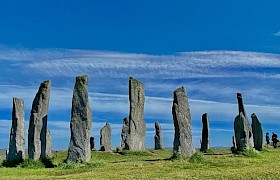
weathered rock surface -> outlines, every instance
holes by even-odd
[[[232,148],[235,149],[236,149],[236,143],[235,136],[232,136],[232,146],[233,144]]]
[[[142,83],[131,77],[129,79],[129,91],[130,109],[128,121],[128,127],[129,129],[125,139],[123,139],[124,149],[130,150],[137,151],[145,150],[145,141],[146,129],[146,125],[144,121],[144,104],[145,98],[144,91],[144,87]]]
[[[129,120],[126,116],[123,120],[123,123],[121,135],[121,148],[120,146],[119,151],[122,151],[122,149],[129,149],[127,142],[128,141],[129,129]]]
[[[173,146],[173,154],[175,155],[190,156],[194,154],[195,153],[195,149],[192,143],[191,119],[190,110],[186,92],[183,86],[174,91],[173,96],[174,100],[173,101],[172,113],[173,117],[175,132]]]
[[[6,160],[20,160],[24,159],[25,155],[25,131],[24,112],[24,102],[22,99],[14,98],[13,99],[12,121],[12,125],[10,135],[9,151],[6,158],[8,159]]]
[[[157,122],[155,122],[155,134],[154,138],[155,146],[156,151],[158,149],[162,149],[164,148],[163,145],[162,130],[160,124]]]
[[[202,124],[203,126],[202,131],[202,135],[201,146],[200,151],[203,151],[204,152],[208,150],[209,148],[209,136],[210,138],[209,134],[210,130],[209,129],[209,123],[208,114],[206,113],[205,112],[202,116]]]
[[[246,149],[253,148],[254,146],[252,130],[247,118],[241,94],[239,93],[237,93],[238,106],[239,110],[239,114],[235,119],[234,124],[235,138],[236,142],[236,146],[237,150],[242,151]]]
[[[262,151],[263,143],[263,132],[262,125],[259,121],[255,113],[254,112],[251,116],[252,120],[252,130],[254,142],[254,147],[255,149],[260,151],[261,149]]]
[[[96,150],[95,145],[95,141],[94,137],[90,137],[90,147],[91,151],[95,151]]]
[[[91,157],[90,140],[90,133],[92,125],[92,114],[89,103],[88,96],[88,76],[86,75],[76,77],[76,81],[75,86],[73,92],[72,104],[71,117],[70,128],[71,134],[67,157],[66,162],[83,163],[89,161]]]
[[[51,84],[52,83],[48,80],[40,84],[39,90],[38,91],[34,99],[32,106],[31,114],[30,118],[28,134],[28,152],[29,158],[36,160],[40,159],[44,159],[52,155],[49,153],[51,153],[49,145],[51,144],[49,131],[47,127],[48,110],[49,106],[50,90]]]
[[[112,151],[111,142],[111,128],[109,124],[109,123],[106,122],[106,124],[100,131],[100,151]]]

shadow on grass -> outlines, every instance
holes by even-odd
[[[56,165],[52,163],[51,159],[47,158],[40,160],[27,159],[23,160],[24,159],[16,160],[4,160],[1,165],[4,167],[19,167],[32,169],[43,168],[52,168],[56,167]]]
[[[46,159],[39,160],[44,164],[45,168],[53,168],[57,166],[51,162],[53,161],[49,158],[44,158]]]
[[[17,159],[13,160],[4,160],[1,165],[4,167],[16,167],[20,165],[23,161],[23,159]]]

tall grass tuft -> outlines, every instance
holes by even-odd
[[[249,149],[244,151],[244,155],[247,157],[252,157],[253,158],[257,157],[261,157],[261,156],[260,152],[254,149],[255,148],[251,148]]]
[[[41,161],[39,161],[31,159],[27,159],[23,161],[20,165],[20,167],[30,169],[34,169],[45,168],[44,162],[43,164]]]
[[[78,169],[91,169],[95,168],[102,167],[106,164],[104,162],[99,160],[100,161],[95,160],[94,162],[82,163],[60,163],[58,166],[58,168],[63,169],[73,169],[71,170]]]
[[[194,163],[201,163],[205,161],[205,159],[202,153],[201,152],[197,152],[195,153],[189,158],[189,162]]]

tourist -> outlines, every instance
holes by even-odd
[[[277,146],[277,142],[280,141],[276,138],[278,138],[277,133],[276,135],[273,131],[272,133],[272,137],[273,147],[276,148]]]
[[[266,138],[267,148],[270,142],[269,133],[267,131],[266,136]]]

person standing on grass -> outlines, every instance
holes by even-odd
[[[278,138],[277,133],[276,135],[273,131],[272,133],[272,137],[273,147],[276,148],[277,146],[278,139],[276,138]]]
[[[269,134],[270,133],[266,132],[266,138],[267,148],[269,144],[270,143],[270,139]]]

